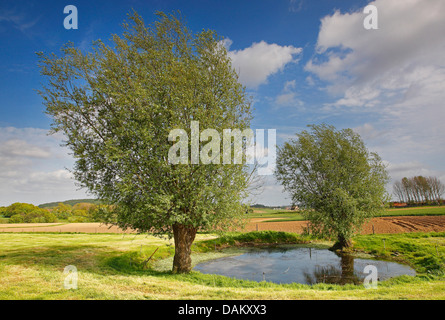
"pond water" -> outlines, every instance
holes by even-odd
[[[327,283],[345,284],[350,283],[361,284],[370,273],[369,269],[364,272],[367,265],[372,265],[376,267],[378,281],[401,275],[415,276],[415,271],[409,266],[397,263],[371,259],[355,258],[349,255],[340,255],[327,249],[301,247],[295,248],[280,248],[256,249],[240,255],[216,259],[200,263],[195,266],[194,270],[209,274],[217,274],[239,279],[258,281],[267,281],[277,283],[300,283],[304,284]]]

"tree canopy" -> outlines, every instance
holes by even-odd
[[[409,178],[405,177],[400,180],[396,181],[393,186],[393,194],[398,198],[400,202],[415,203],[429,203],[434,201],[440,204],[441,202],[441,198],[445,191],[445,185],[436,177],[429,176],[429,177],[418,176],[414,176]]]
[[[228,229],[243,211],[242,201],[248,186],[249,175],[244,164],[219,165],[215,164],[170,164],[167,158],[172,144],[167,138],[172,129],[184,129],[190,137],[192,121],[199,121],[200,128],[211,128],[221,132],[225,128],[242,130],[249,127],[251,118],[250,103],[244,88],[239,82],[221,38],[212,30],[204,30],[195,34],[188,29],[179,14],[157,13],[158,20],[147,27],[142,19],[135,11],[123,25],[123,36],[113,35],[110,46],[99,40],[94,43],[92,52],[84,53],[71,43],[63,47],[61,55],[39,53],[41,73],[47,80],[40,92],[46,106],[46,111],[53,119],[52,131],[64,133],[66,146],[70,148],[76,161],[72,172],[76,180],[98,198],[112,204],[114,209],[103,213],[108,221],[124,229],[131,228],[141,232],[152,232],[156,234],[167,234],[174,237],[176,250],[173,266],[174,272],[187,272],[191,270],[190,249],[197,230]],[[201,148],[205,141],[200,141]]]
[[[309,125],[310,131],[305,130],[297,134],[297,138],[291,140],[278,149],[276,177],[292,197],[293,202],[306,210],[306,214],[310,222],[310,229],[312,233],[337,237],[336,248],[348,247],[351,236],[358,231],[365,221],[383,209],[383,203],[387,197],[385,188],[388,178],[385,167],[377,153],[368,151],[359,135],[350,129],[337,130],[332,125]]]

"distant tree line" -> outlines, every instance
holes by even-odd
[[[53,213],[48,210],[40,208],[32,204],[26,203],[20,203],[16,202],[6,207],[0,207],[0,214],[5,218],[9,218],[8,223],[49,223],[57,221],[57,217]]]
[[[400,180],[395,182],[393,186],[393,194],[397,197],[399,201],[410,204],[418,203],[433,203],[435,202],[440,204],[442,199],[441,198],[445,191],[445,185],[436,177],[431,177],[415,176],[409,178],[405,177]]]
[[[107,205],[99,205],[91,203],[77,203],[73,206],[63,203],[59,203],[53,207],[43,208],[38,207],[32,204],[24,203],[14,203],[6,207],[0,207],[0,215],[4,218],[8,218],[7,222],[12,223],[48,223],[61,221],[74,222],[97,222],[101,221],[99,217],[99,210],[103,209]]]
[[[96,205],[105,204],[103,201],[96,199],[73,199],[69,200],[63,201],[44,203],[37,206],[40,208],[52,208],[57,207],[60,203],[71,206],[72,207],[80,203],[91,203]]]

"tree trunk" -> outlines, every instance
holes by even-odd
[[[180,224],[174,224],[173,229],[175,248],[175,253],[173,262],[173,266],[172,273],[188,273],[192,270],[191,257],[191,246],[195,238],[196,232],[196,228]]]
[[[341,264],[341,271],[340,284],[345,285],[343,284],[354,283],[356,279],[357,281],[357,277],[355,277],[354,272],[354,259],[351,255],[347,254],[340,254]]]
[[[334,251],[338,250],[343,251],[343,249],[349,248],[352,244],[350,239],[345,239],[347,238],[342,235],[338,235],[337,241],[330,250]]]

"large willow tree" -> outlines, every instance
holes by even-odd
[[[332,125],[309,125],[310,130],[304,130],[296,135],[296,138],[285,143],[278,151],[276,177],[292,197],[293,202],[305,208],[311,232],[318,235],[335,237],[337,240],[332,249],[342,249],[350,246],[351,237],[360,230],[364,222],[383,210],[383,204],[388,198],[385,186],[389,178],[384,164],[377,153],[369,151],[359,135],[350,129],[337,130]]]
[[[148,27],[137,13],[131,13],[129,22],[123,24],[124,31],[121,36],[113,35],[109,46],[100,40],[95,42],[90,52],[85,53],[71,44],[63,46],[61,55],[39,53],[41,73],[46,79],[41,92],[47,112],[53,119],[52,131],[65,134],[65,143],[72,151],[75,161],[73,172],[75,179],[99,198],[114,204],[114,210],[105,216],[108,220],[122,228],[173,236],[175,244],[173,272],[189,272],[191,268],[191,246],[198,230],[225,229],[231,226],[243,211],[242,200],[245,196],[249,176],[244,164],[231,164],[172,164],[167,156],[174,142],[168,137],[172,129],[183,129],[188,133],[190,150],[191,122],[198,121],[201,129],[212,128],[221,133],[226,128],[242,130],[249,127],[251,118],[250,104],[220,38],[212,31],[204,30],[195,34],[189,31],[178,15],[157,14],[158,20]],[[201,148],[206,141],[200,141]]]

